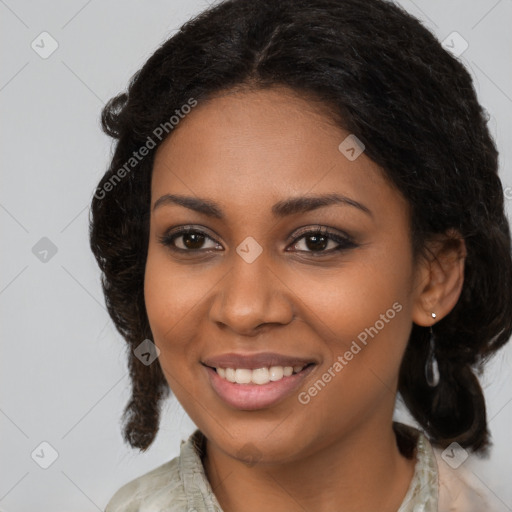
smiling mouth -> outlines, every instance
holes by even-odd
[[[277,382],[299,373],[315,363],[311,363],[293,366],[279,366],[263,367],[254,369],[240,368],[209,367],[216,371],[219,377],[229,382],[244,385],[252,384],[263,385],[273,382]]]

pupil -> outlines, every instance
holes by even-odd
[[[189,233],[184,235],[183,236],[183,242],[186,247],[190,249],[199,249],[202,244],[204,241],[204,235],[202,235],[198,233]]]
[[[308,249],[312,250],[313,249],[324,249],[327,245],[327,241],[328,241],[326,237],[322,235],[311,235],[309,236],[308,236],[306,240],[307,240],[306,244],[308,248]],[[309,243],[312,239],[313,243]]]

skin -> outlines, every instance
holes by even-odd
[[[268,509],[294,511],[396,511],[402,502],[413,475],[415,460],[401,456],[391,427],[400,364],[413,323],[432,326],[455,306],[462,288],[465,251],[464,242],[449,245],[440,240],[429,243],[432,256],[414,261],[411,248],[409,204],[364,152],[352,162],[337,147],[350,133],[334,125],[319,106],[285,88],[278,87],[266,90],[225,92],[195,107],[162,144],[155,155],[151,192],[150,236],[145,279],[145,299],[150,326],[160,352],[159,361],[173,393],[208,440],[204,468],[223,511],[252,512]],[[229,352],[257,353],[269,351],[312,358],[318,363],[298,390],[274,406],[254,411],[237,410],[224,403],[212,389],[201,359]],[[403,307],[306,406],[298,401],[297,393],[308,390],[350,347],[358,334],[374,324],[397,302]],[[270,208],[284,198],[335,192],[350,197],[372,210],[370,215],[350,205],[334,205],[275,219]],[[196,253],[178,254],[158,241],[170,228],[191,225],[208,235]],[[167,193],[207,198],[217,203],[226,215],[222,221],[178,205],[167,204],[153,210],[156,200]],[[327,254],[338,243],[330,240],[326,249],[318,249],[307,236],[299,238],[295,235],[302,227],[326,227],[336,234],[348,233],[358,246]],[[250,235],[264,251],[250,264],[235,250]],[[250,465],[243,461],[248,452],[255,459]],[[182,236],[174,244],[187,250]]]

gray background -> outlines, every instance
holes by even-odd
[[[120,416],[129,396],[129,381],[125,360],[125,345],[108,317],[101,292],[97,266],[88,245],[88,208],[96,185],[107,166],[112,142],[99,129],[99,110],[110,97],[124,89],[131,75],[144,63],[151,53],[185,21],[209,4],[198,1],[82,0],[42,2],[17,0],[0,0],[0,31],[3,67],[0,79],[1,155],[0,219],[2,238],[0,293],[2,356],[0,360],[0,415],[1,443],[0,510],[11,512],[28,511],[78,511],[102,510],[113,493],[123,484],[177,455],[180,441],[195,428],[174,398],[167,402],[158,438],[148,452],[140,455],[123,444],[119,426]],[[512,124],[512,0],[404,0],[399,2],[443,41],[456,30],[469,45],[460,57],[472,74],[480,100],[491,116],[490,126],[500,151],[501,175],[506,192],[509,217],[512,194],[511,144]],[[496,495],[496,510],[512,510],[512,444],[510,437],[512,418],[512,344],[495,356],[482,380],[488,403],[489,424],[495,445],[490,460],[469,459],[463,465]],[[39,55],[52,44],[45,31],[59,44],[57,50],[45,60]],[[53,450],[40,443],[48,442],[59,456],[46,470],[39,466],[50,463]],[[397,410],[398,419],[408,418],[405,412]],[[464,48],[452,38],[455,50]]]

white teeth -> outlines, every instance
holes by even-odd
[[[273,366],[269,368],[265,367],[251,370],[251,369],[216,368],[217,373],[220,377],[229,381],[229,382],[241,384],[254,384],[263,385],[272,382],[278,381],[285,377],[288,377],[295,373],[301,372],[305,365],[298,365],[296,366]]]
[[[269,371],[270,377],[268,378],[272,381],[277,381],[283,378],[284,374],[284,368],[279,366],[274,366],[269,369]]]
[[[235,372],[235,379],[238,384],[247,384],[251,382],[252,378],[252,370],[248,369],[236,369]]]
[[[264,384],[268,383],[271,379],[270,380],[269,373],[270,373],[268,368],[259,368],[261,369],[256,369],[252,370],[252,376],[251,381],[256,384]]]

